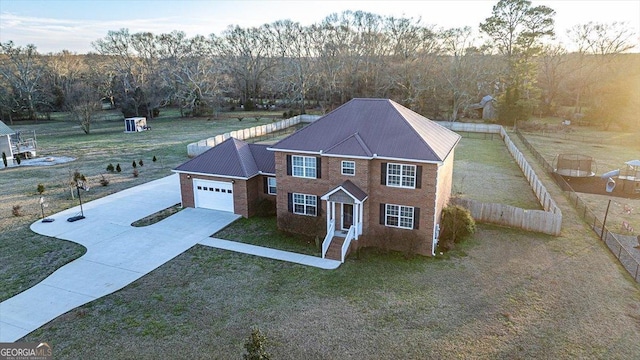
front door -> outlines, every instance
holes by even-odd
[[[344,204],[343,202],[342,207],[342,229],[344,230],[348,230],[353,224],[353,205],[351,204]]]

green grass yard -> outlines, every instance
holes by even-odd
[[[27,336],[24,341],[46,341],[52,344],[56,358],[240,358],[251,327],[259,327],[269,338],[268,350],[278,359],[315,359],[348,358],[379,359],[472,358],[495,359],[540,358],[567,359],[581,358],[631,359],[640,354],[640,288],[581,220],[547,175],[540,176],[564,212],[562,236],[554,237],[481,224],[478,233],[451,257],[405,259],[401,254],[364,250],[333,272],[200,246],[196,246],[118,292],[68,312]],[[88,175],[92,184],[88,200],[170,174],[168,170],[186,160],[186,144],[238,127],[237,119],[214,121],[203,119],[176,120],[162,117],[149,123],[153,130],[137,134],[123,134],[121,121],[95,124],[95,135],[87,136],[64,121],[26,125],[24,129],[36,128],[42,154],[78,157],[76,162],[44,168],[17,168],[0,171],[0,227],[0,277],[0,297],[1,301],[35,284],[63,264],[83,254],[84,248],[74,244],[33,234],[27,226],[39,216],[36,187],[41,181],[47,188],[45,195],[51,203],[49,213],[76,205],[62,181],[75,168]],[[456,158],[481,164],[487,168],[453,169],[457,176],[467,170],[479,174],[501,172],[510,164],[494,155],[505,147],[500,140],[463,141]],[[227,228],[226,236],[269,237],[277,244],[285,243],[269,223],[241,220],[247,231]],[[506,199],[532,191],[513,173],[514,180],[506,195],[498,193],[492,197]],[[107,188],[96,183],[108,163],[120,162],[124,172],[108,175],[112,182]],[[472,185],[468,179],[461,185],[469,196],[484,196],[492,183]],[[143,158],[145,164],[138,178],[131,176],[131,161]],[[10,207],[15,204],[23,205],[24,216],[12,217]],[[514,203],[527,204],[531,199],[526,195]],[[149,159],[155,155],[163,161],[153,164]],[[536,170],[535,160],[523,151]]]

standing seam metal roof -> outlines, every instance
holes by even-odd
[[[233,138],[229,138],[222,143],[210,149],[175,168],[174,171],[196,173],[245,178],[250,178],[260,173],[275,174],[275,164],[274,153],[267,150],[267,145],[249,144],[243,141]]]
[[[348,102],[302,129],[270,147],[275,150],[318,152],[338,155],[373,156],[423,161],[443,161],[460,140],[459,135],[389,99],[367,99],[357,98]]]

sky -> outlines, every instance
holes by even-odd
[[[223,0],[187,0],[183,1],[165,0],[93,0],[0,0],[0,42],[12,41],[19,46],[34,44],[41,53],[57,52],[64,49],[77,53],[86,53],[92,51],[91,42],[106,36],[108,31],[126,28],[132,33],[146,31],[158,34],[178,30],[183,31],[189,36],[214,34],[219,35],[230,25],[238,25],[242,27],[255,27],[278,20],[288,19],[303,25],[318,23],[332,13],[340,13],[346,10],[361,10],[385,16],[392,15],[397,17],[420,18],[422,24],[430,24],[445,28],[469,26],[477,31],[479,24],[491,15],[492,8],[498,1],[475,0],[353,1],[327,1]],[[556,9],[556,32],[559,41],[567,43],[566,30],[577,24],[584,24],[591,21],[600,23],[625,22],[636,35],[632,40],[636,45],[635,52],[640,50],[640,0],[532,0],[532,6],[543,5]]]

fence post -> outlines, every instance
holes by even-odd
[[[605,214],[604,220],[602,226],[601,236],[600,237],[602,241],[603,237],[605,227],[608,214],[611,201],[610,199],[609,199],[607,207]]]
[[[640,264],[637,264],[636,270],[635,273],[634,278],[637,282],[638,271],[640,267]]]

